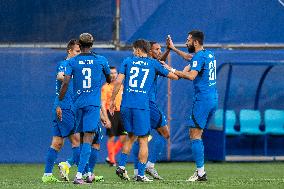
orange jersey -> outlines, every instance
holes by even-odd
[[[110,102],[112,94],[114,87],[112,84],[109,84],[107,83],[102,86],[101,97],[102,101],[104,101],[104,104],[103,105],[105,106],[106,110],[109,110],[110,106]],[[120,111],[120,107],[122,99],[123,86],[122,85],[115,99],[115,111]]]

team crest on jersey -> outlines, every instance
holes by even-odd
[[[197,61],[193,61],[193,67],[197,67]]]

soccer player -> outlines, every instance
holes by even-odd
[[[189,65],[185,67],[183,71],[179,71],[170,67],[165,65],[172,73],[174,73],[180,77],[186,79],[193,81],[193,85],[195,90],[192,109],[190,117],[190,136],[192,152],[195,160],[197,169],[191,177],[187,180],[192,182],[197,181],[206,181],[207,177],[206,173],[204,169],[204,148],[202,140],[202,136],[203,130],[207,128],[210,119],[214,113],[217,108],[218,100],[218,95],[216,87],[216,60],[214,54],[210,51],[203,48],[204,35],[202,31],[192,30],[194,31],[189,32],[186,43],[187,48],[189,53],[194,53],[194,55],[190,61]],[[170,37],[169,40],[169,48],[175,49],[174,45]]]
[[[114,100],[123,82],[124,84],[124,88],[121,106],[121,114],[125,130],[128,132],[128,136],[122,150],[121,159],[120,157],[119,166],[116,170],[116,173],[121,179],[130,180],[125,167],[133,143],[138,136],[139,148],[139,157],[137,181],[145,182],[150,181],[145,175],[145,171],[148,155],[148,137],[150,132],[150,128],[149,93],[150,89],[154,82],[155,77],[157,73],[166,77],[173,78],[178,78],[175,74],[171,73],[162,66],[157,60],[147,57],[150,49],[150,43],[142,39],[134,42],[133,45],[133,57],[129,57],[124,60],[120,68],[118,77],[114,84],[114,90],[111,98],[110,111],[112,114],[115,108]]]
[[[149,93],[150,104],[149,106],[150,110],[151,128],[155,130],[160,134],[166,139],[168,139],[170,135],[169,130],[167,125],[167,121],[166,117],[162,111],[158,108],[156,100],[157,98],[157,80],[159,76],[159,74],[157,73],[153,84]],[[160,143],[159,143],[157,138],[152,138],[149,142],[149,156],[148,161],[146,165],[146,172],[150,175],[155,179],[163,180],[161,179],[164,179],[160,176],[155,168],[155,164],[157,160],[157,150],[159,147]],[[164,54],[162,54],[161,50],[161,46],[156,42],[150,42],[151,48],[149,52],[149,56],[154,59],[162,61],[165,61],[170,51],[171,50],[167,48]],[[134,179],[137,177],[138,173],[138,166],[137,168],[138,158],[137,160],[139,149],[139,145],[137,141],[136,141],[133,146],[133,151],[135,159],[134,160]]]
[[[108,157],[106,158],[106,162],[111,166],[116,166],[116,161],[115,157],[120,151],[126,139],[127,131],[126,133],[122,123],[120,112],[120,106],[121,104],[123,87],[121,87],[115,99],[115,108],[114,115],[112,116],[110,115],[109,110],[110,100],[113,90],[113,84],[116,79],[118,75],[116,67],[110,67],[110,72],[111,78],[112,80],[110,84],[107,83],[103,85],[102,90],[102,106],[108,111],[107,113],[109,118],[111,122],[112,127],[109,129],[107,129],[106,133],[108,136],[107,147],[108,153]],[[117,141],[115,141],[115,137],[119,137]]]
[[[84,184],[84,180],[82,178],[82,174],[89,160],[91,153],[91,145],[93,141],[94,135],[98,128],[98,123],[100,120],[101,92],[102,77],[104,74],[108,83],[111,81],[110,76],[110,71],[107,59],[105,57],[95,54],[91,53],[91,48],[93,44],[94,40],[93,36],[88,33],[84,33],[80,35],[79,40],[81,51],[81,53],[75,57],[69,60],[66,70],[64,80],[60,91],[59,98],[59,108],[61,105],[61,101],[64,97],[66,93],[71,76],[73,76],[74,90],[74,104],[76,112],[78,111],[82,111],[82,121],[81,127],[77,128],[78,132],[83,133],[83,142],[80,155],[80,159],[76,176],[73,183],[76,184]],[[62,119],[62,116],[59,111],[57,115],[59,119]]]
[[[62,61],[57,65],[56,86],[56,96],[54,104],[54,110],[53,131],[53,135],[52,142],[47,154],[45,168],[45,172],[42,178],[42,182],[58,182],[58,179],[52,175],[52,170],[58,153],[62,147],[64,142],[64,137],[69,137],[70,141],[72,145],[73,157],[75,163],[78,163],[80,154],[80,147],[79,149],[80,142],[78,134],[74,134],[75,128],[75,119],[74,114],[72,110],[73,106],[73,85],[71,80],[65,96],[61,103],[61,109],[57,109],[58,101],[58,97],[61,84],[64,78],[64,72],[65,72],[68,60],[73,57],[80,53],[79,41],[74,39],[73,39],[68,42],[67,49],[67,56],[66,60]],[[62,120],[57,119],[55,111],[62,111],[63,116],[64,115]]]

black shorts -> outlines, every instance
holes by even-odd
[[[106,135],[109,136],[117,136],[126,135],[127,133],[124,128],[123,124],[122,123],[121,116],[119,111],[115,111],[113,116],[111,115],[110,114],[108,110],[108,116],[112,125],[112,127],[111,128],[106,130]]]

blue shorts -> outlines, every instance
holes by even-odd
[[[208,99],[204,100],[194,100],[192,108],[189,122],[189,126],[192,128],[197,128],[204,129],[208,127],[209,122],[211,118],[214,114],[217,108],[218,101],[216,100],[218,99]]]
[[[137,109],[131,108],[121,107],[121,117],[123,122],[124,128],[128,133],[132,133],[136,136],[144,136],[149,135],[151,129],[150,122],[150,112],[149,110]]]
[[[74,133],[76,127],[75,126],[75,117],[73,111],[68,109],[62,109],[62,121],[59,121],[57,118],[57,116],[55,112],[55,117],[53,121],[53,136],[64,137],[62,138],[69,136]]]
[[[102,130],[101,125],[101,123],[97,123],[99,124],[98,127],[97,131],[95,133],[94,138],[92,144],[100,144],[103,138]]]
[[[100,120],[100,107],[98,106],[88,106],[81,108],[77,109],[76,114],[76,121],[77,127],[76,132],[96,132],[98,128],[98,124]]]
[[[156,103],[152,102],[150,102],[149,106],[150,110],[151,126],[152,129],[156,129],[160,127],[163,127],[167,125],[167,119],[163,112],[159,109]]]

